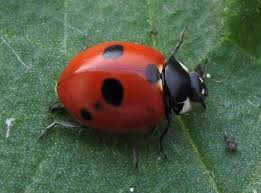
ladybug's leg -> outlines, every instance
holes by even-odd
[[[63,112],[65,110],[64,107],[60,102],[57,101],[55,102],[49,106],[49,111],[53,113],[56,112]]]
[[[164,150],[162,142],[163,142],[163,140],[167,133],[169,128],[171,119],[167,119],[167,124],[162,132],[160,136],[160,140],[159,144],[160,150],[162,153],[164,158],[167,159],[167,155]]]
[[[170,125],[172,109],[172,105],[170,104],[174,103],[171,101],[171,97],[170,93],[166,84],[165,75],[165,70],[166,66],[164,66],[161,74],[162,84],[164,97],[165,115],[167,120],[167,124],[164,129],[160,136],[160,140],[159,143],[160,150],[165,158],[167,158],[167,156],[164,150],[162,143],[163,140],[168,131],[168,129]]]
[[[171,107],[170,98],[168,94],[166,92],[164,97],[165,107],[165,115],[167,120],[167,124],[164,129],[160,136],[160,143],[159,141],[160,150],[162,153],[165,159],[166,157],[167,159],[167,156],[165,152],[162,144],[163,140],[167,133],[170,125],[171,117]]]
[[[132,149],[133,157],[133,161],[135,169],[138,169],[139,158],[138,155],[137,147],[135,146],[134,145]]]
[[[148,128],[149,132],[148,130],[148,135],[152,135],[156,129],[157,127],[157,125],[154,125]]]
[[[40,135],[38,139],[40,140],[52,129],[57,126],[61,126],[65,128],[79,128],[83,126],[79,125],[78,125],[63,121],[55,121],[43,130],[41,135]]]

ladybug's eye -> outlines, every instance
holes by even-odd
[[[105,101],[110,104],[116,106],[120,106],[122,104],[123,96],[123,87],[120,81],[117,80],[112,78],[111,78],[104,80],[102,87],[102,95]]]

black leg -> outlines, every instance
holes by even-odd
[[[111,135],[103,135],[101,136],[103,143],[107,146],[112,146],[113,144],[113,139]]]
[[[156,129],[157,125],[153,125],[155,126],[152,126],[149,128],[148,135],[152,135]]]
[[[160,136],[159,146],[164,158],[165,158],[166,160],[167,156],[165,152],[162,144],[163,140],[167,133],[170,125],[171,117],[171,100],[169,95],[168,92],[165,92],[164,100],[165,104],[165,114],[167,122],[167,123],[165,127]],[[165,88],[166,90],[166,86],[165,84]]]
[[[133,161],[135,169],[138,169],[139,157],[138,156],[137,147],[135,146],[134,145],[132,149],[133,157]]]
[[[162,142],[163,142],[163,140],[167,133],[170,125],[170,119],[168,119],[167,122],[167,124],[164,129],[160,136],[160,140],[159,144],[160,150],[164,158],[167,159],[167,155],[164,150]]]
[[[60,102],[57,101],[55,102],[51,105],[49,107],[49,111],[53,113],[56,112],[63,112],[65,110],[64,107]]]
[[[167,156],[164,150],[162,143],[164,138],[168,131],[168,129],[170,125],[172,109],[172,103],[173,105],[172,97],[166,84],[165,76],[165,72],[166,64],[163,68],[161,76],[162,78],[162,82],[164,97],[165,110],[165,114],[167,122],[167,124],[164,129],[160,136],[159,146],[164,158],[165,158],[166,160]],[[183,31],[180,42],[179,41],[179,45],[180,43],[179,48],[183,40],[184,34],[184,32]],[[176,49],[174,50],[179,49],[176,45]]]

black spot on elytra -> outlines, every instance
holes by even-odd
[[[89,111],[85,109],[83,109],[82,108],[81,113],[82,118],[88,121],[93,119],[93,118]]]
[[[123,87],[120,81],[117,80],[113,78],[109,78],[109,79],[104,80],[102,87],[102,95],[105,101],[109,104],[116,106],[120,106],[122,104],[123,96]]]
[[[113,45],[108,47],[104,50],[103,57],[106,59],[115,59],[119,57],[123,54],[124,49],[122,45]]]
[[[97,101],[93,103],[93,106],[94,110],[100,110],[104,109],[104,107],[101,102]]]
[[[145,70],[145,74],[147,79],[150,83],[155,83],[159,80],[161,76],[159,70],[155,64],[148,64]]]

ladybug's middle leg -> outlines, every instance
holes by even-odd
[[[167,156],[165,152],[162,144],[163,140],[167,133],[170,125],[171,117],[171,105],[170,98],[168,92],[165,92],[164,96],[165,108],[165,115],[167,120],[167,124],[162,132],[160,136],[160,140],[159,144],[160,150],[162,153],[164,158],[165,158],[166,160]]]
[[[160,150],[162,153],[164,158],[167,159],[167,155],[164,150],[162,143],[164,138],[166,135],[168,131],[168,129],[170,125],[170,120],[167,120],[167,124],[164,129],[160,136],[160,140],[159,144]]]
[[[148,135],[152,135],[155,131],[157,127],[157,125],[154,125],[148,128],[149,132],[148,130]]]
[[[133,161],[135,169],[138,169],[139,157],[138,153],[137,146],[134,145],[132,149],[133,157]]]

